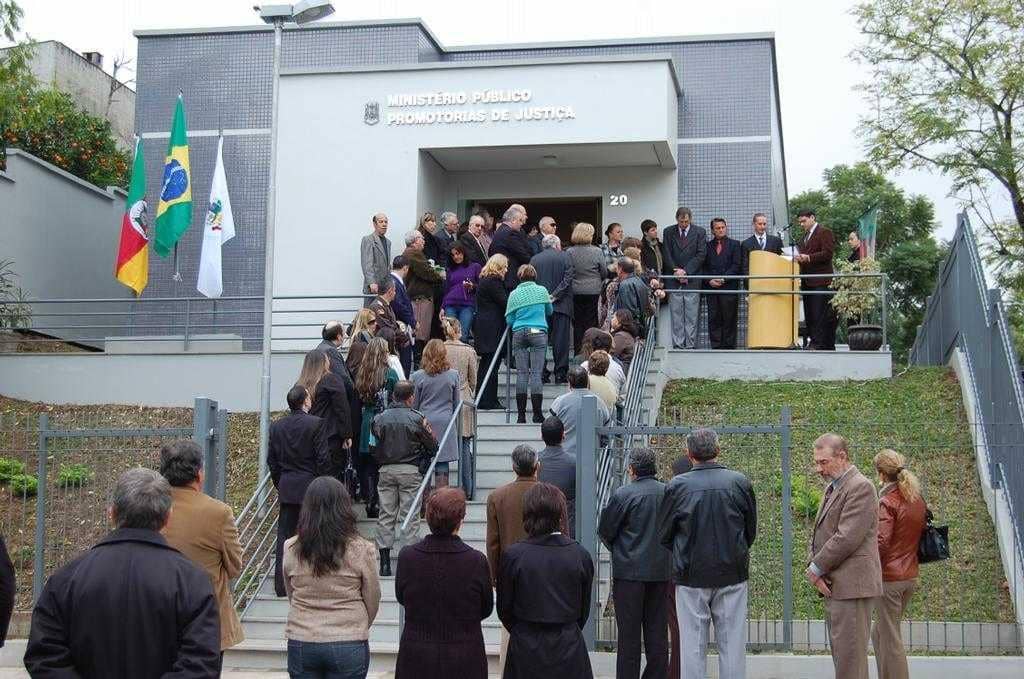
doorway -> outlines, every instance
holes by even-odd
[[[549,216],[555,219],[557,227],[556,232],[562,241],[564,247],[568,247],[571,243],[572,226],[578,222],[587,222],[595,226],[595,244],[600,243],[603,227],[601,223],[602,197],[534,198],[510,198],[479,199],[466,201],[465,208],[466,219],[477,209],[486,209],[495,219],[495,223],[499,223],[504,212],[512,203],[522,204],[526,209],[528,217],[528,224],[536,225],[542,217]]]

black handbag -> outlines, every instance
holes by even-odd
[[[950,555],[947,525],[933,525],[933,513],[929,508],[926,512],[926,524],[922,532],[918,547],[918,553],[919,563],[928,563],[948,559]]]

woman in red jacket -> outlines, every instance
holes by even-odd
[[[894,450],[884,449],[875,456],[874,464],[882,485],[879,506],[878,541],[883,580],[883,595],[876,602],[877,617],[872,634],[879,679],[908,679],[908,666],[900,628],[902,618],[917,585],[918,567],[918,546],[925,523],[926,504],[921,496],[920,484],[916,476],[905,468],[905,458]]]

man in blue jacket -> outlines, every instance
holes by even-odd
[[[416,320],[412,304],[407,291],[404,280],[409,270],[409,263],[406,257],[400,255],[395,257],[392,263],[391,276],[395,283],[395,295],[390,305],[397,320],[406,325],[408,342],[402,341],[396,336],[396,345],[398,349],[400,361],[407,377],[411,375],[413,354],[412,332],[416,329]]]

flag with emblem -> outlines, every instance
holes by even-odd
[[[876,206],[870,209],[858,219],[858,236],[860,240],[860,258],[874,258],[876,247],[877,221],[879,208]]]
[[[145,200],[145,170],[141,139],[137,139],[133,167],[121,227],[119,246],[115,267],[115,277],[122,283],[133,290],[138,297],[148,283],[148,256],[147,217],[148,206]]]
[[[162,180],[160,196],[156,214],[155,227],[154,250],[160,257],[167,257],[173,250],[178,241],[191,224],[192,216],[192,199],[189,155],[183,95],[179,93],[174,114]]]
[[[232,211],[222,157],[223,137],[219,138],[215,167],[211,186],[208,210],[204,222],[204,229],[197,285],[198,291],[207,297],[216,298],[223,294],[222,269],[222,245],[232,239],[235,234]]]

